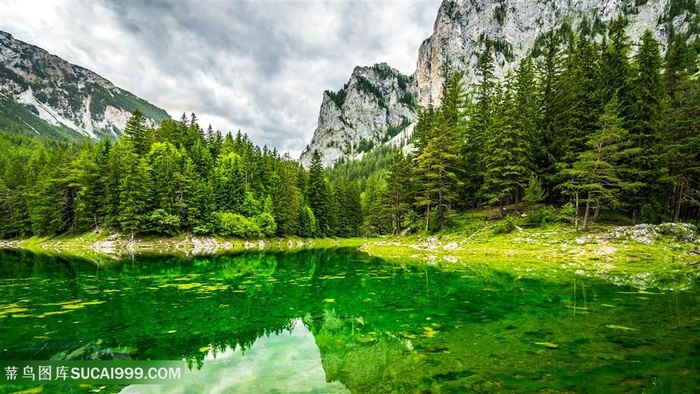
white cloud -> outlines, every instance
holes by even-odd
[[[298,155],[311,138],[317,119],[323,90],[338,90],[346,82],[354,66],[385,62],[405,73],[413,73],[420,43],[430,35],[439,1],[322,2],[318,1],[220,2],[162,2],[18,1],[1,0],[0,28],[19,39],[41,47],[73,63],[89,68],[120,86],[166,110],[176,119],[183,113],[196,113],[203,128],[210,124],[217,130],[247,132],[255,143]]]

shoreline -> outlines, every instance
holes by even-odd
[[[700,268],[700,237],[696,236],[697,229],[691,225],[678,224],[644,225],[633,226],[602,226],[590,232],[576,232],[568,226],[556,225],[531,229],[520,228],[505,234],[495,234],[492,227],[486,226],[470,234],[451,232],[435,235],[388,236],[373,238],[275,238],[247,239],[194,236],[186,233],[173,237],[146,236],[133,238],[116,233],[97,232],[49,237],[33,237],[26,239],[0,240],[0,249],[6,248],[26,250],[31,252],[114,257],[139,254],[183,254],[187,256],[203,256],[254,250],[275,250],[279,251],[321,248],[354,247],[372,256],[388,260],[417,260],[429,264],[444,264],[493,263],[498,264],[548,266],[572,264],[591,269],[616,267],[635,268],[647,266],[683,268]]]

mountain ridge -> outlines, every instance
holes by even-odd
[[[97,139],[106,136],[113,138],[120,136],[132,111],[137,109],[143,113],[150,124],[156,124],[170,117],[167,112],[123,89],[118,87],[102,76],[86,68],[69,62],[35,45],[16,39],[8,32],[0,31],[0,95],[4,96],[7,109],[10,105],[7,100],[13,101],[18,106],[13,106],[10,116],[0,117],[0,125],[18,132],[23,123],[39,135],[47,134],[46,130],[53,130],[52,135],[62,135],[67,139],[85,138]],[[28,125],[31,116],[35,116],[46,122],[49,126],[43,127],[41,132],[34,127]]]
[[[417,108],[440,104],[443,65],[448,63],[453,71],[465,71],[465,86],[470,87],[476,82],[475,68],[478,57],[488,43],[494,50],[495,67],[494,74],[498,77],[502,77],[516,66],[519,60],[531,54],[546,33],[555,32],[563,35],[587,30],[600,40],[612,20],[624,15],[628,21],[626,32],[634,42],[649,28],[659,42],[665,43],[672,31],[685,34],[691,40],[698,37],[700,22],[697,5],[681,0],[659,0],[655,1],[637,0],[607,0],[603,1],[571,0],[561,2],[543,1],[526,2],[515,0],[443,0],[435,19],[432,35],[423,41],[418,52],[415,72],[409,77],[412,85],[407,88],[414,96],[414,114],[406,117],[417,120]],[[347,145],[347,141],[357,139],[360,134],[346,127],[341,134],[328,125],[333,125],[332,118],[325,109],[327,104],[324,98],[314,136],[301,158],[302,164],[308,165],[309,152],[319,150],[324,157],[323,164],[328,167],[339,161],[358,158],[357,151],[340,152],[333,147]],[[382,143],[387,139],[381,127],[373,130],[362,130],[362,136],[373,135],[375,146]],[[412,126],[407,126],[402,136],[403,142],[410,139]]]

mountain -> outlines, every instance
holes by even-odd
[[[70,63],[40,48],[18,40],[8,33],[0,31],[0,110],[0,129],[18,132],[33,133],[52,138],[80,139],[86,137],[95,139],[105,136],[116,137],[120,135],[132,111],[138,108],[151,123],[159,123],[170,116],[165,111],[125,90],[119,88],[106,79],[87,69]]]
[[[399,138],[416,119],[415,83],[411,77],[402,74],[385,63],[381,63],[370,67],[355,67],[348,82],[338,92],[324,91],[317,127],[312,141],[303,152],[299,161],[308,168],[314,148],[323,151],[323,165],[328,167],[343,157],[353,157],[368,151],[374,146],[388,141],[393,138]]]
[[[626,30],[633,43],[637,42],[646,29],[650,29],[660,43],[666,43],[671,32],[684,35],[691,41],[697,40],[700,29],[697,0],[607,0],[526,1],[518,0],[444,0],[439,8],[432,35],[423,42],[418,52],[417,69],[410,78],[404,77],[410,84],[393,93],[394,85],[383,85],[389,90],[382,90],[382,97],[394,97],[409,93],[413,95],[415,104],[404,108],[414,113],[402,113],[402,118],[412,121],[417,118],[415,111],[418,107],[441,103],[442,65],[449,64],[452,69],[465,72],[465,85],[469,87],[475,82],[474,71],[478,57],[488,43],[493,47],[495,60],[495,74],[500,77],[517,65],[520,59],[536,54],[547,33],[553,32],[564,37],[571,33],[585,32],[600,41],[610,22],[623,15],[629,20]],[[374,146],[393,137],[387,133],[389,122],[365,122],[360,130],[355,123],[343,124],[344,114],[382,114],[382,109],[378,101],[367,100],[360,103],[356,101],[344,102],[341,112],[333,109],[326,91],[321,108],[318,125],[311,142],[301,157],[302,164],[308,165],[310,152],[317,149],[323,153],[325,166],[331,165],[342,158],[356,158],[361,149],[346,149],[362,138],[371,138]],[[409,139],[412,126],[407,126],[402,140]],[[351,85],[358,68],[351,75]]]
[[[672,27],[674,32],[697,36],[698,19],[697,14],[698,3],[694,0],[607,0],[601,1],[579,0],[556,1],[480,0],[445,0],[439,9],[432,36],[425,40],[420,46],[415,77],[418,92],[417,103],[423,107],[432,100],[436,105],[440,102],[442,78],[440,74],[442,65],[447,62],[455,69],[468,72],[466,76],[468,84],[474,82],[474,72],[478,57],[488,43],[492,46],[496,63],[495,74],[500,77],[516,66],[519,60],[536,51],[547,33],[554,32],[564,37],[572,32],[579,34],[586,31],[600,41],[610,22],[624,15],[628,22],[626,31],[633,42],[638,42],[645,30],[651,30],[659,42],[666,43]]]

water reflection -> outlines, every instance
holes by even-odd
[[[183,380],[170,384],[158,386],[134,385],[126,388],[120,393],[129,394],[145,394],[166,393],[170,394],[229,393],[346,393],[350,392],[339,382],[327,382],[320,354],[313,335],[304,325],[301,319],[295,319],[289,331],[258,338],[249,349],[227,349],[220,353],[208,349],[202,368],[185,373]]]
[[[684,287],[673,285],[674,276],[655,276],[655,284],[668,283],[663,289],[634,286],[568,271],[498,270],[490,266],[472,265],[453,270],[375,259],[353,250],[308,250],[290,253],[262,252],[189,259],[173,256],[142,256],[124,261],[96,261],[16,252],[0,253],[0,359],[81,360],[126,358],[160,360],[187,360],[195,370],[184,383],[168,387],[132,386],[124,392],[237,392],[281,391],[326,392],[345,389],[355,392],[510,392],[561,391],[621,392],[660,387],[669,392],[691,392],[700,385],[700,301],[696,281]],[[2,393],[21,389],[0,387]],[[108,388],[101,392],[115,392],[122,388]],[[614,278],[630,276],[611,272]]]

